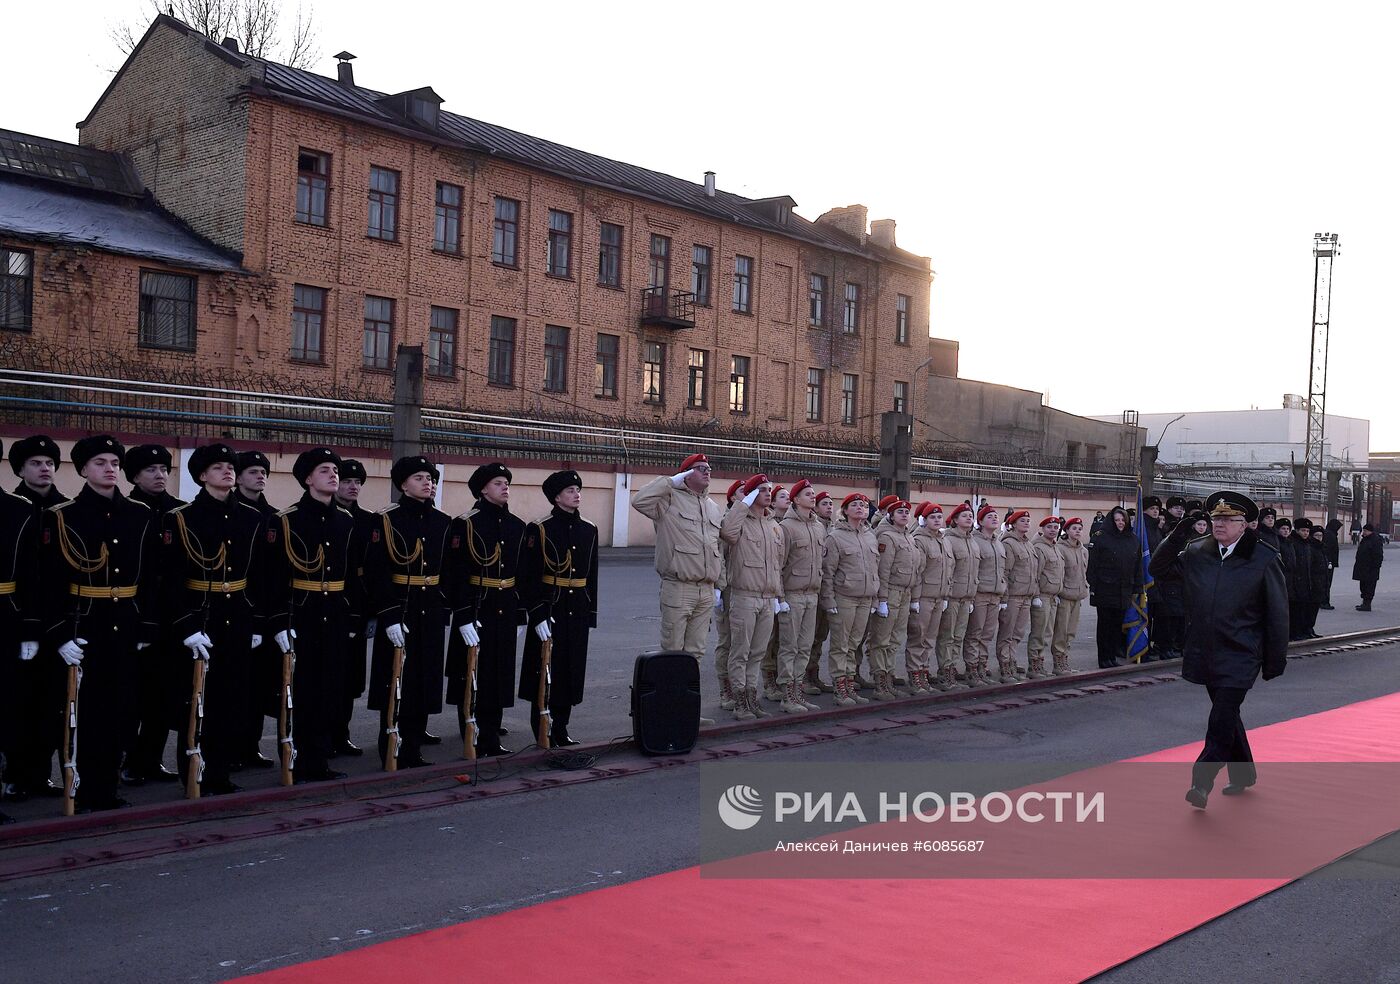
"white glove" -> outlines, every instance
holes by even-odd
[[[779,601],[777,605],[777,614],[788,613],[791,611],[790,604],[785,601]]]
[[[968,611],[969,615],[973,613],[975,609],[975,604],[969,601],[968,606]]]
[[[550,639],[552,635],[548,619],[542,621],[534,626],[534,631],[538,638],[542,641]]]
[[[776,615],[780,613],[782,603],[776,598],[774,599],[770,599],[770,602],[773,614]]]
[[[880,601],[875,610],[879,617],[886,618],[889,616],[889,610],[888,603],[884,601]]]
[[[22,641],[20,645],[19,658],[23,661],[28,661],[33,659],[38,652],[39,648],[39,643],[35,641]]]
[[[58,650],[59,654],[68,666],[79,666],[84,656],[84,652],[81,647],[87,644],[87,640],[80,638],[76,638],[61,645]]]
[[[265,638],[260,634],[254,633],[251,637],[250,647],[253,649],[258,649],[262,644]]]
[[[689,469],[685,471],[672,476],[670,480],[672,485],[677,488],[683,487],[687,477],[693,473],[694,469]]]
[[[754,503],[764,487],[761,485],[746,495],[742,500],[745,505],[751,507]]]
[[[877,611],[877,606],[872,606],[868,614],[875,615]]]
[[[366,639],[373,639],[377,633],[377,618],[372,617],[367,621],[366,630]]]
[[[1329,563],[1327,566],[1327,568],[1329,571],[1333,569],[1333,565]]]
[[[136,646],[136,651],[139,652],[150,647],[151,643],[147,642],[138,642]]]
[[[721,590],[716,588],[714,591],[715,601],[714,609],[716,613],[724,613],[724,608],[723,595]]]
[[[277,645],[284,654],[292,650],[293,646],[293,640],[297,637],[294,629],[278,631],[274,637]]]
[[[205,632],[200,631],[192,634],[183,640],[183,645],[191,650],[192,658],[209,660],[212,641]]]
[[[1043,603],[1042,598],[1037,596],[1032,599],[1031,606],[1034,608],[1039,608],[1043,607]]]
[[[839,608],[828,608],[826,612],[830,615],[839,615]]]
[[[920,527],[926,527],[926,516],[920,515],[917,519],[917,525]]]
[[[1006,610],[1008,607],[1008,603],[1003,602],[999,604],[999,610]]]
[[[949,603],[947,599],[943,599],[941,602],[941,611],[945,611],[949,608]]]
[[[918,601],[911,601],[909,606],[912,613],[919,614],[921,610],[921,603]]]
[[[408,632],[407,626],[402,623],[397,623],[387,627],[385,631],[385,635],[394,647],[403,647],[405,643],[405,637]]]
[[[470,623],[460,626],[459,631],[466,644],[470,647],[480,645],[480,637],[477,630],[480,623]]]

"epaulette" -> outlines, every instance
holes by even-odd
[[[297,505],[292,505],[276,513],[277,518],[288,516],[294,513],[297,509]]]
[[[346,509],[342,506],[336,504],[335,509],[353,520],[353,515]]]
[[[142,507],[150,511],[151,507],[145,503],[135,499],[133,499],[129,497],[125,497],[127,501]]]
[[[45,508],[51,511],[56,511],[64,508],[70,505],[77,500],[73,499],[69,499]]]
[[[552,512],[538,519],[530,521],[529,525],[534,525],[543,527],[544,522],[552,517]]]
[[[171,509],[167,511],[167,514],[172,514],[180,512],[188,507],[190,504],[189,502],[185,502],[178,506]]]
[[[384,515],[400,507],[398,503],[392,503],[378,511],[378,515]]]
[[[261,518],[263,515],[262,511],[255,506],[240,497],[237,501],[236,505],[246,508],[254,512]]]
[[[35,504],[32,501],[16,493],[1,489],[5,495],[25,504],[31,507]]]
[[[456,518],[467,520],[469,520],[475,516],[479,511],[478,509],[474,508]]]
[[[1273,550],[1277,554],[1281,554],[1281,548],[1277,542],[1274,542],[1264,538],[1257,538],[1256,542],[1257,542]]]

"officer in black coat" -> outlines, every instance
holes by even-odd
[[[1290,585],[1289,597],[1290,615],[1290,638],[1294,640],[1310,639],[1308,628],[1308,615],[1313,589],[1313,571],[1308,543],[1312,524],[1305,516],[1293,521],[1293,534],[1290,540],[1292,551],[1292,564],[1289,569]]]
[[[127,805],[117,795],[121,750],[128,747],[136,727],[141,653],[158,640],[158,575],[160,528],[150,508],[123,496],[116,484],[125,448],[108,434],[81,439],[73,446],[72,462],[87,483],[75,499],[45,512],[41,545],[43,589],[50,612],[46,619],[46,635],[67,665],[81,668],[78,704],[79,743],[76,764],[81,780],[76,797],[79,810],[103,810]]]
[[[448,585],[443,580],[451,519],[433,505],[440,470],[427,458],[415,455],[398,459],[391,471],[391,482],[400,492],[400,500],[377,514],[378,527],[372,531],[365,562],[370,608],[378,627],[373,646],[368,708],[380,711],[379,753],[384,760],[390,728],[395,726],[401,742],[397,757],[400,768],[427,765],[420,752],[429,716],[442,710],[445,635],[449,622]],[[397,722],[388,720],[388,699],[395,647],[403,647],[404,654]]]
[[[1376,532],[1372,524],[1366,523],[1361,527],[1360,536],[1355,555],[1352,578],[1359,582],[1361,602],[1355,610],[1368,612],[1372,610],[1371,606],[1384,557],[1384,543]]]
[[[1339,551],[1339,536],[1343,525],[1341,521],[1334,518],[1327,523],[1323,535],[1324,552],[1329,566],[1327,572],[1324,599],[1320,609],[1331,611],[1334,607],[1331,602],[1330,594],[1334,576],[1340,562]]]
[[[363,626],[358,623],[364,607],[362,581],[353,562],[354,525],[351,516],[334,502],[340,457],[329,448],[315,448],[300,454],[292,472],[305,491],[298,503],[278,513],[269,527],[266,538],[269,627],[280,652],[295,651],[293,741],[298,757],[295,764],[297,782],[344,778],[344,773],[329,769],[333,733],[342,707],[347,656]]]
[[[1204,810],[1218,770],[1228,765],[1229,783],[1223,791],[1228,795],[1241,794],[1258,779],[1240,713],[1241,704],[1262,668],[1265,681],[1281,675],[1286,667],[1288,635],[1286,591],[1281,567],[1274,552],[1259,543],[1256,533],[1246,527],[1258,517],[1257,507],[1248,497],[1230,490],[1213,493],[1207,501],[1212,522],[1212,535],[1187,542],[1180,525],[1153,554],[1148,570],[1155,577],[1173,568],[1181,569],[1186,597],[1186,640],[1182,672],[1184,680],[1206,686],[1212,705],[1204,746],[1192,770],[1192,785],[1185,797],[1193,806]]]
[[[453,519],[447,567],[453,611],[453,625],[447,657],[447,702],[458,706],[459,729],[464,737],[470,705],[467,681],[468,647],[478,645],[478,693],[475,714],[478,732],[477,754],[487,756],[509,753],[500,743],[503,709],[514,705],[517,628],[526,622],[517,582],[525,536],[525,523],[509,512],[511,472],[503,463],[495,462],[477,468],[467,483],[477,502],[471,511]]]
[[[539,733],[538,690],[542,640],[552,638],[551,669],[548,685],[548,703],[551,719],[550,744],[556,746],[579,744],[567,731],[572,708],[583,701],[589,633],[597,623],[598,593],[598,532],[596,526],[580,516],[582,481],[576,470],[552,473],[543,483],[543,493],[553,506],[549,515],[531,524],[527,531],[521,578],[522,592],[531,630],[527,633],[518,695],[530,705],[532,733]]]
[[[263,636],[261,596],[266,526],[262,513],[234,493],[237,454],[227,445],[219,443],[195,448],[189,459],[189,473],[202,487],[190,503],[171,510],[163,520],[163,596],[175,643],[183,659],[177,679],[182,687],[180,728],[182,773],[189,763],[188,716],[192,695],[191,658],[206,660],[201,750],[204,766],[201,793],[215,795],[237,791],[229,776],[244,734],[252,668],[251,655]]]
[[[1323,543],[1323,527],[1316,524],[1311,527],[1307,552],[1310,566],[1311,590],[1306,613],[1306,638],[1321,638],[1320,634],[1316,632],[1316,622],[1321,607],[1326,597],[1330,569]]]
[[[24,706],[31,700],[28,669],[40,652],[41,627],[37,570],[40,519],[30,501],[8,492],[0,492],[0,751],[6,758],[5,784],[20,789],[40,786],[48,776],[32,777],[25,773],[25,754],[35,743],[24,729],[33,723],[34,712]],[[56,716],[58,707],[52,706],[46,710]],[[0,822],[7,822],[5,815],[0,813]]]
[[[176,782],[180,775],[164,767],[163,760],[170,732],[181,728],[180,711],[188,681],[188,655],[177,641],[163,634],[141,660],[139,723],[131,747],[127,750],[122,777],[128,785],[141,785],[148,781]],[[128,449],[123,461],[123,472],[132,486],[129,497],[148,506],[160,525],[167,513],[185,503],[166,491],[173,459],[170,452],[159,444],[145,444]]]
[[[274,767],[276,761],[261,754],[259,746],[264,730],[264,717],[276,719],[281,670],[281,655],[269,633],[265,633],[262,642],[253,653],[248,705],[245,711],[244,738],[240,745],[233,767],[235,772],[247,767],[266,769]],[[237,454],[235,495],[259,511],[268,525],[272,525],[278,511],[266,498],[264,492],[270,471],[270,460],[260,451],[244,451]]]
[[[354,522],[356,537],[356,565],[362,576],[365,569],[365,553],[370,544],[372,532],[380,526],[378,514],[360,506],[358,500],[367,478],[367,472],[363,464],[355,459],[343,459],[340,466],[339,483],[335,496],[337,504],[350,513]],[[366,685],[366,655],[357,648],[352,651],[347,667],[345,696],[333,739],[332,756],[345,755],[359,757],[364,751],[351,741],[349,731],[356,700],[364,694]],[[365,637],[371,646],[376,633],[372,612],[368,608],[362,615],[366,622]],[[367,585],[366,599],[369,604]]]
[[[59,750],[62,734],[60,708],[64,695],[64,664],[41,636],[39,654],[22,662],[14,676],[14,714],[10,721],[16,747],[8,750],[4,794],[20,802],[35,794],[61,796],[62,788],[50,781],[54,756]],[[48,435],[32,435],[11,445],[9,459],[13,472],[20,480],[13,492],[30,504],[34,534],[37,542],[43,512],[54,505],[68,501],[68,497],[59,491],[53,479],[62,456],[57,445]]]

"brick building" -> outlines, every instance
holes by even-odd
[[[749,199],[716,189],[712,174],[697,184],[449,113],[428,86],[389,95],[356,85],[348,58],[334,80],[248,56],[231,41],[218,45],[170,17],[158,17],[79,127],[83,146],[124,153],[157,200],[201,236],[241,259],[243,287],[234,325],[216,340],[199,327],[194,359],[230,359],[232,367],[320,385],[339,384],[382,399],[388,393],[398,344],[424,346],[427,404],[505,413],[647,423],[724,432],[785,432],[839,444],[876,441],[881,411],[910,408],[918,372],[928,367],[930,260],[897,248],[892,219],[868,224],[863,205],[832,210],[813,222],[794,214],[792,198]]]

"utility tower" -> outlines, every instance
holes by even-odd
[[[1334,233],[1317,233],[1314,237],[1315,276],[1312,336],[1309,383],[1308,423],[1305,450],[1306,486],[1323,490],[1326,477],[1324,462],[1324,434],[1332,269],[1333,260],[1339,253],[1339,235]]]

